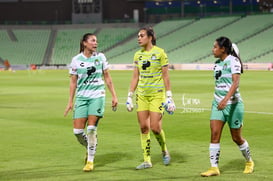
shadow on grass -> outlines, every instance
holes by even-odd
[[[133,154],[131,154],[123,152],[112,152],[114,153],[109,153],[101,155],[97,155],[95,159],[96,159],[96,166],[98,167],[102,167],[108,164],[109,164],[120,161],[125,160],[131,160],[133,158]]]
[[[242,159],[238,159],[232,160],[227,163],[226,164],[221,166],[220,164],[220,169],[221,173],[229,173],[233,172],[231,173],[238,172],[243,172],[245,166],[245,162],[243,157]]]
[[[174,152],[170,152],[171,159],[171,163],[186,163],[190,156],[189,155],[185,153],[176,152],[172,151]],[[162,155],[160,154],[155,154],[153,155],[152,156],[152,160],[153,164],[157,164],[157,163],[161,164],[163,162],[162,157]]]

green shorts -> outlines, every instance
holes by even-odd
[[[153,96],[148,96],[138,95],[137,93],[136,98],[137,112],[141,111],[145,111],[147,110],[152,112],[156,112],[163,113],[164,111],[164,109],[162,105],[165,101],[165,96],[161,94],[160,94]]]
[[[212,104],[212,106],[210,120],[220,120],[224,122],[228,122],[230,128],[235,128],[233,129],[240,128],[243,124],[244,109],[244,105],[242,102],[238,102],[234,104],[230,104],[226,106],[223,110],[219,110],[217,109],[218,103],[214,100]]]
[[[100,98],[96,98],[88,100],[76,99],[74,107],[74,113],[73,117],[74,119],[81,118],[86,118],[89,116],[87,115],[92,115],[100,117],[103,117],[104,112],[105,108],[105,97],[98,97]]]

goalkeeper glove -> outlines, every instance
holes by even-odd
[[[133,111],[133,102],[132,98],[133,96],[133,92],[129,92],[128,94],[127,103],[126,101],[126,106],[128,111],[131,112]]]
[[[167,102],[163,103],[163,104],[165,111],[169,114],[173,114],[176,108],[175,104],[172,98],[172,92],[170,91],[166,91],[166,98],[167,96],[166,101]]]

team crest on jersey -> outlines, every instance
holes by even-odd
[[[223,67],[223,70],[226,70],[227,68],[227,64],[225,63]]]
[[[157,55],[153,54],[152,53],[151,60],[156,60],[156,56]]]
[[[100,65],[100,61],[97,59],[96,59],[94,64],[97,66]]]

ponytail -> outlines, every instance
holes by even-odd
[[[222,36],[222,37],[217,38],[216,41],[218,44],[220,48],[225,48],[225,52],[229,55],[235,56],[235,57],[239,59],[241,66],[241,73],[243,73],[243,64],[239,55],[239,50],[236,44],[232,43],[229,38],[225,37]],[[236,52],[237,50],[237,54]]]
[[[239,49],[235,43],[232,43],[231,51],[231,55],[237,57],[239,59],[241,66],[241,73],[243,73],[243,64],[240,57]]]

